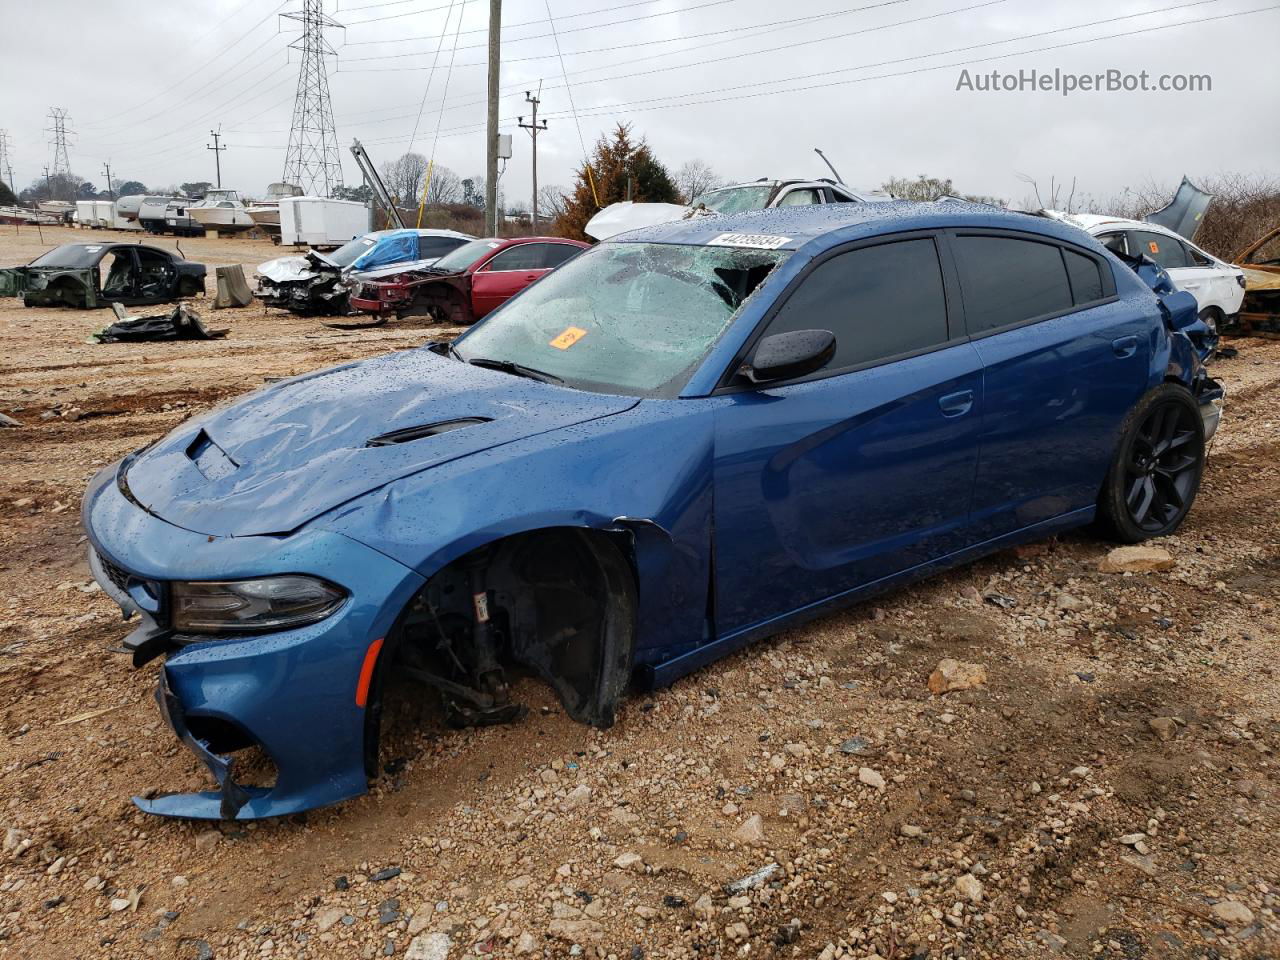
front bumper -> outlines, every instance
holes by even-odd
[[[385,635],[424,579],[405,566],[338,533],[305,530],[290,537],[213,538],[168,524],[127,498],[116,483],[117,464],[97,474],[84,498],[83,521],[93,549],[91,563],[96,580],[127,616],[140,615],[143,625],[126,642],[141,663],[160,652],[166,655],[157,693],[161,712],[177,736],[207,765],[219,787],[214,791],[133,798],[145,812],[184,818],[246,820],[297,813],[357,796],[367,789],[365,746],[366,707],[356,701],[360,673],[371,644]],[[351,594],[341,608],[324,621],[295,629],[235,638],[195,640],[178,637],[167,626],[166,583],[173,580],[239,579],[285,572],[312,574],[342,585]],[[238,742],[259,745],[278,770],[272,788],[241,787],[233,780],[231,758],[220,754],[209,730],[234,731]]]

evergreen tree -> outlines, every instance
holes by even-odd
[[[611,135],[601,137],[596,143],[589,171],[585,168],[579,171],[571,193],[566,197],[563,211],[554,222],[551,230],[555,235],[590,241],[582,229],[601,208],[628,198],[628,184],[630,180],[630,199],[637,202],[682,202],[679,191],[665,167],[657,160],[643,139],[637,141],[632,138],[630,125],[618,123]]]

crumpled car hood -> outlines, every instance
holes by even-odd
[[[572,390],[469,365],[418,348],[328,370],[276,384],[203,417],[188,422],[127,464],[122,483],[128,495],[149,512],[180,527],[212,536],[246,536],[287,533],[336,506],[397,479],[469,454],[632,408],[639,400]],[[442,431],[412,439],[388,438],[371,447],[369,441],[443,424]]]
[[[313,263],[305,256],[286,256],[268,261],[260,264],[256,271],[258,275],[275,283],[302,281],[316,278],[322,275],[315,268]]]

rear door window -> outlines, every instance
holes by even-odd
[[[1166,269],[1189,266],[1186,253],[1180,241],[1175,238],[1152,232],[1140,231],[1131,231],[1132,249],[1149,257]]]
[[[553,269],[559,266],[580,252],[580,248],[564,243],[550,243],[538,245],[543,248],[543,267]]]
[[[953,241],[969,333],[974,336],[1070,309],[1074,304],[1066,270],[1059,247],[1054,244],[1009,237],[973,235],[959,235]]]
[[[463,245],[469,241],[462,238],[431,236],[418,236],[418,251],[420,259],[436,259]]]
[[[1064,248],[1062,254],[1067,268],[1074,304],[1079,305],[1086,304],[1102,299],[1104,295],[1102,277],[1098,262],[1089,256]]]
[[[930,237],[864,247],[833,256],[816,266],[801,282],[770,323],[766,335],[809,329],[825,329],[835,334],[838,350],[827,369],[836,370],[877,362],[941,345],[948,340],[947,314],[942,275],[935,243]]]

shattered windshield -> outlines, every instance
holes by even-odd
[[[764,209],[774,188],[773,184],[734,187],[713,191],[697,198],[694,202],[694,206],[701,204],[718,213],[724,214]]]
[[[483,239],[472,241],[459,247],[437,260],[432,266],[432,271],[436,272],[453,273],[465,271],[489,252],[500,245],[500,241],[493,239]]]
[[[370,235],[366,235],[352,240],[330,253],[324,255],[324,259],[335,266],[342,268],[349,266],[359,257],[371,249],[377,243],[377,237]]]
[[[542,279],[455,343],[458,356],[467,361],[506,361],[583,389],[640,396],[659,394],[681,383],[706,354],[747,299],[771,271],[791,254],[787,251],[650,243],[606,243],[581,255]]]
[[[68,244],[50,251],[32,262],[29,266],[40,267],[56,267],[60,268],[87,267],[93,266],[98,259],[105,246],[100,244]]]

